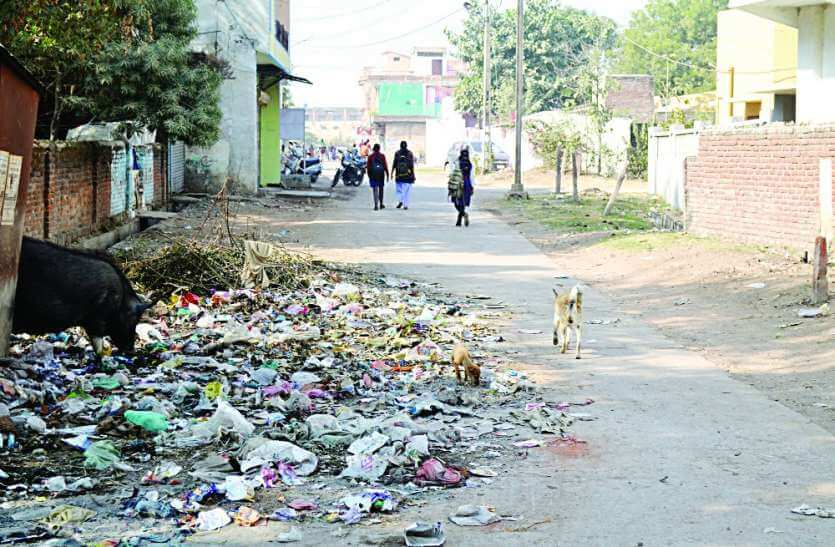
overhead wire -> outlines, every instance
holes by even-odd
[[[306,47],[318,49],[359,49],[383,44],[403,38],[432,27],[446,20],[463,11],[466,9],[462,7],[428,24],[406,32],[396,36],[368,43],[348,45],[342,44],[320,45],[311,45]]]
[[[326,15],[322,16],[301,18],[296,21],[300,22],[311,22],[334,19],[367,12],[394,1],[395,0],[383,0],[370,6],[336,14]]]

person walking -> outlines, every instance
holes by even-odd
[[[463,219],[464,226],[469,227],[469,215],[466,208],[470,207],[473,190],[472,169],[473,167],[469,157],[469,150],[465,148],[461,150],[457,163],[453,166],[448,185],[450,199],[458,212],[456,226],[461,228]]]
[[[396,183],[396,190],[399,202],[397,206],[398,209],[402,208],[408,211],[410,200],[410,195],[412,186],[416,180],[414,170],[415,162],[413,153],[408,149],[408,145],[406,141],[400,142],[400,149],[395,153],[394,158],[391,175],[394,179]]]
[[[367,170],[369,177],[370,185],[373,193],[374,207],[374,211],[385,209],[384,200],[384,189],[385,183],[389,178],[389,171],[387,161],[385,155],[381,153],[379,144],[374,144],[372,152],[367,161]]]

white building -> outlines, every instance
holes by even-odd
[[[832,99],[835,95],[835,0],[731,0],[729,7],[741,9],[770,20],[798,29],[798,48],[796,118],[798,122],[835,122],[835,103]]]
[[[220,140],[209,149],[191,148],[187,156],[194,170],[202,171],[196,175],[207,178],[203,183],[216,187],[228,178],[235,183],[238,191],[253,193],[260,187],[280,181],[280,80],[292,79],[289,46],[290,0],[195,0],[198,11],[198,36],[192,45],[194,51],[215,55],[229,63],[234,76],[223,83],[221,91],[221,109],[223,114]]]

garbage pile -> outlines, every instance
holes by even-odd
[[[504,458],[521,450],[512,443],[536,434],[565,437],[573,419],[568,406],[539,403],[533,382],[482,351],[483,344],[500,341],[483,316],[485,305],[426,294],[426,288],[400,279],[316,268],[294,291],[256,288],[210,291],[202,295],[180,289],[155,305],[137,329],[139,350],[133,357],[114,353],[97,359],[84,332],[75,330],[39,338],[20,336],[13,339],[14,362],[0,367],[0,540],[36,541],[55,536],[101,540],[115,537],[115,544],[136,545],[143,541],[172,542],[191,533],[277,521],[291,524],[281,541],[301,540],[301,523],[341,526],[377,521],[406,504],[446,488],[490,484]],[[478,388],[457,385],[449,360],[457,342],[466,344],[483,370]],[[93,522],[111,522],[94,529]]]

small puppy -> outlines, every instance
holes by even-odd
[[[554,306],[553,345],[561,345],[561,353],[566,353],[570,342],[570,329],[572,326],[576,334],[576,359],[581,359],[581,329],[583,321],[582,312],[583,292],[578,284],[567,294],[559,295],[556,289],[553,290],[555,298]]]
[[[461,384],[462,380],[460,367],[464,368],[464,376],[463,383],[469,382],[474,386],[480,385],[480,367],[473,362],[466,347],[461,344],[457,344],[454,349],[453,356],[453,365],[458,383]]]

